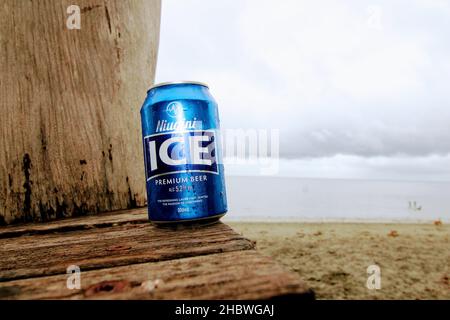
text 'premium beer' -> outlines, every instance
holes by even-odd
[[[221,147],[220,130],[217,104],[211,95],[207,85],[196,82],[185,81],[181,82],[165,83],[156,85],[149,89],[147,96],[141,111],[144,151],[144,157],[147,185],[147,195],[149,218],[154,223],[174,223],[197,221],[212,221],[217,220],[227,212],[227,205]]]

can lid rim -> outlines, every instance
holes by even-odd
[[[163,82],[155,84],[149,88],[147,92],[155,88],[160,87],[171,85],[184,84],[191,84],[200,85],[205,87],[209,89],[209,86],[203,82],[186,80],[178,80],[180,81],[175,81]]]

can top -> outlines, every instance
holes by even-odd
[[[209,89],[209,86],[206,84],[201,82],[195,81],[182,80],[180,81],[175,81],[158,83],[150,87],[148,90],[149,91],[155,88],[160,87],[171,85],[184,84],[191,84],[203,86]]]

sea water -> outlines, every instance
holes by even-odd
[[[227,185],[229,205],[229,214],[225,221],[317,221],[394,222],[432,222],[438,220],[445,222],[450,222],[450,182],[420,182],[398,181],[362,180],[290,178],[280,177],[243,177],[229,176],[227,180]]]

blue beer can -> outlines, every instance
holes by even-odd
[[[157,224],[203,222],[212,222],[219,219],[227,212],[227,205],[223,164],[221,150],[220,127],[217,104],[210,93],[207,85],[202,83],[189,81],[156,84],[148,90],[147,97],[141,109],[141,114],[147,194],[149,220]]]

